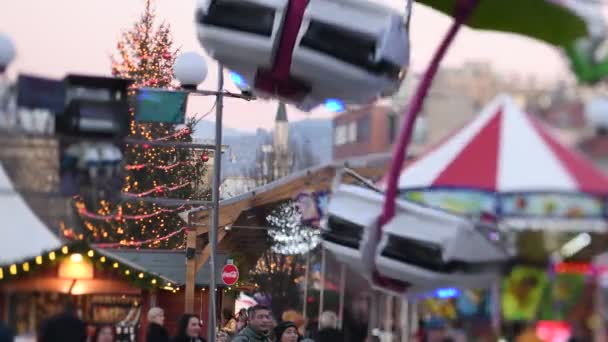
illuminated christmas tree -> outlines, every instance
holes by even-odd
[[[292,255],[304,254],[315,248],[320,242],[319,230],[309,226],[302,224],[301,215],[295,203],[289,202],[280,205],[267,216],[266,219],[271,229],[267,231],[272,240],[272,244],[271,248],[272,252],[279,254]]]
[[[172,234],[183,228],[185,224],[179,217],[177,213],[188,208],[165,208],[152,203],[134,202],[112,203],[105,201],[94,203],[86,203],[82,201],[76,201],[76,207],[84,228],[84,238],[94,242],[119,242],[124,245],[165,248],[173,248],[183,244],[184,234]],[[133,195],[151,197],[166,197],[184,199],[202,199],[208,197],[208,190],[202,181],[205,171],[205,162],[209,159],[206,154],[195,156],[191,150],[151,146],[146,144],[132,145],[125,145],[123,161],[126,169],[125,185],[122,192]],[[153,0],[145,0],[145,11],[131,29],[124,33],[117,44],[117,52],[112,58],[112,76],[131,79],[134,83],[130,95],[134,96],[137,88],[145,87],[172,88],[173,76],[173,66],[178,50],[174,48],[169,25],[165,23],[156,26]],[[131,128],[130,136],[139,140],[151,140],[191,142],[195,120],[190,120],[184,125],[177,126],[168,124],[154,123],[141,124],[134,121],[134,112],[131,108]],[[144,244],[136,243],[144,240]]]

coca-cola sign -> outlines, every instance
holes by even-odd
[[[227,264],[223,267],[222,274],[222,279],[225,285],[230,286],[231,286],[237,283],[239,276],[239,272],[237,267],[233,264]]]

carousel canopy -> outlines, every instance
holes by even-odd
[[[582,192],[596,194],[608,194],[608,177],[596,168],[594,164],[576,151],[569,149],[554,138],[538,120],[522,111],[508,95],[500,95],[490,104],[471,122],[441,143],[404,168],[399,181],[399,189],[447,188],[476,189],[502,193],[519,192],[550,192],[563,193]]]
[[[0,239],[0,265],[4,265],[34,257],[46,251],[57,249],[61,247],[61,242],[36,215],[26,203],[19,193],[15,190],[11,181],[0,162],[0,212],[2,232]]]

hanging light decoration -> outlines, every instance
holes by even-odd
[[[302,225],[301,214],[294,202],[288,202],[281,205],[270,213],[266,218],[269,225],[272,229],[268,229],[268,235],[274,240],[271,249],[274,253],[290,255],[303,254],[315,248],[320,242],[320,234],[319,230],[303,224]]]

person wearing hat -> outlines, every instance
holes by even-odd
[[[300,338],[295,322],[287,321],[281,323],[275,327],[274,331],[275,333],[275,342],[298,342]]]

